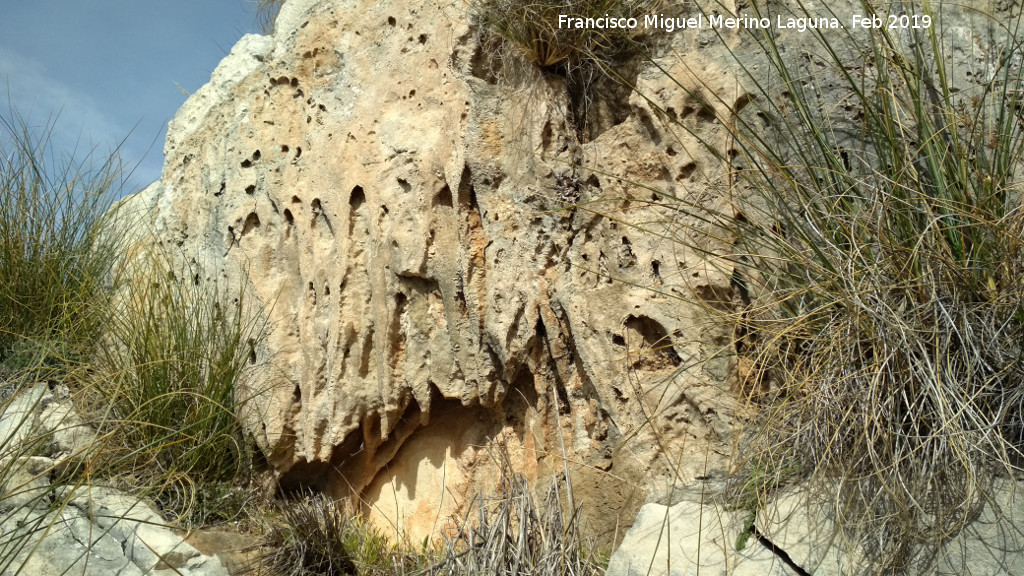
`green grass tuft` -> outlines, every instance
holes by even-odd
[[[115,154],[97,165],[89,154],[83,160],[57,155],[50,147],[51,123],[41,133],[33,130],[22,118],[15,114],[8,118],[0,117],[0,220],[0,377],[34,365],[39,358],[51,366],[81,358],[83,348],[95,339],[104,321],[102,300],[105,296],[104,283],[118,258],[117,246],[112,235],[102,235],[103,227],[111,224],[105,216],[121,184],[121,166]]]
[[[229,293],[202,279],[190,270],[178,269],[161,257],[154,256],[131,269],[132,279],[124,283],[109,317],[104,338],[100,340],[90,380],[93,392],[90,410],[110,437],[105,456],[114,464],[109,473],[124,469],[161,487],[159,499],[176,504],[176,514],[192,515],[191,505],[204,484],[229,482],[247,473],[251,466],[251,444],[244,433],[236,412],[247,403],[246,391],[255,388],[256,350],[265,334],[262,316],[247,309],[243,292]]]

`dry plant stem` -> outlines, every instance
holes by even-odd
[[[601,569],[584,554],[585,546],[579,530],[579,511],[574,509],[566,519],[559,482],[553,482],[542,505],[538,506],[524,478],[512,472],[507,455],[499,455],[502,468],[501,491],[491,499],[477,496],[455,534],[446,534],[440,556],[418,574],[465,576],[481,574],[504,576],[532,574],[539,576],[586,576],[599,574]]]

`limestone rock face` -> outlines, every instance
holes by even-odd
[[[497,448],[505,449],[530,477],[549,476],[572,467],[578,499],[595,500],[608,527],[626,522],[652,488],[670,480],[658,446],[678,449],[673,459],[690,476],[704,472],[708,443],[729,441],[732,402],[723,385],[731,366],[707,366],[674,376],[710,353],[691,328],[694,308],[682,302],[684,276],[717,292],[729,292],[729,276],[711,274],[669,241],[616,223],[594,210],[566,208],[567,203],[603,202],[599,212],[643,211],[651,193],[599,173],[605,168],[643,183],[663,179],[671,188],[692,174],[694,159],[652,141],[643,102],[616,102],[621,120],[591,142],[579,142],[568,116],[570,104],[563,81],[538,75],[518,85],[497,81],[480,63],[482,49],[463,9],[446,2],[373,2],[288,0],[272,37],[246,36],[170,123],[163,178],[126,204],[148,216],[154,243],[173,248],[201,275],[244,285],[271,318],[272,332],[257,361],[270,363],[272,379],[252,385],[249,423],[286,489],[314,487],[357,497],[419,539],[495,480]],[[580,158],[600,159],[600,169],[583,173]]]
[[[673,32],[663,69],[636,66],[631,74],[644,96],[599,83],[592,92],[594,116],[584,131],[575,122],[577,106],[563,78],[528,70],[509,82],[461,3],[400,0],[290,0],[284,4],[273,37],[245,36],[170,124],[162,179],[125,204],[144,213],[151,230],[144,242],[171,248],[199,275],[244,287],[269,318],[273,330],[256,358],[268,376],[243,393],[248,424],[286,490],[316,488],[354,497],[416,541],[462,510],[473,493],[496,482],[496,461],[505,451],[525,474],[537,478],[572,470],[576,500],[591,503],[597,530],[627,524],[645,499],[722,468],[734,425],[736,362],[718,351],[732,339],[699,323],[702,308],[690,295],[715,301],[735,298],[730,272],[707,265],[671,236],[677,214],[660,200],[670,195],[726,204],[700,184],[723,168],[708,148],[728,155],[728,134],[717,120],[748,97],[726,59],[729,48],[743,53],[740,31],[728,31],[716,42],[705,29]],[[693,130],[673,130],[656,106]]]

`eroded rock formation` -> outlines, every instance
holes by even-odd
[[[148,214],[153,242],[174,249],[202,275],[244,285],[271,318],[272,331],[257,360],[268,364],[268,378],[249,387],[248,424],[286,490],[311,487],[359,499],[416,541],[435,529],[496,480],[496,451],[503,448],[527,476],[545,480],[571,467],[577,499],[589,502],[597,530],[628,524],[644,499],[722,468],[734,424],[736,361],[720,352],[732,338],[700,323],[702,308],[691,295],[722,302],[739,297],[729,272],[710,267],[670,236],[678,215],[660,199],[669,194],[728,205],[704,184],[723,167],[707,147],[728,157],[729,135],[719,122],[751,100],[729,63],[727,49],[742,50],[742,32],[677,31],[667,39],[663,69],[633,66],[639,93],[604,87],[594,91],[593,123],[581,132],[564,78],[535,71],[512,82],[503,81],[462,4],[431,1],[290,0],[284,4],[274,36],[242,38],[203,89],[191,96],[170,125],[163,178],[128,203]]]

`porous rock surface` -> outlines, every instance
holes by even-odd
[[[699,160],[652,140],[643,105],[619,101],[621,119],[593,141],[579,142],[568,118],[568,97],[561,79],[538,76],[519,88],[497,80],[479,64],[482,49],[462,7],[444,2],[287,1],[272,37],[246,36],[170,123],[162,179],[128,202],[126,208],[145,210],[153,229],[148,242],[175,248],[201,275],[247,286],[251,301],[263,304],[274,328],[257,361],[272,363],[274,380],[253,385],[249,424],[286,489],[310,487],[362,498],[370,508],[392,518],[414,541],[460,510],[471,494],[493,482],[500,445],[531,478],[561,472],[565,455],[574,471],[577,498],[594,501],[609,527],[626,522],[656,483],[669,480],[668,468],[658,463],[659,441],[674,451],[686,477],[703,473],[707,448],[728,441],[733,405],[725,383],[732,367],[711,364],[674,377],[681,367],[698,365],[713,346],[690,330],[694,307],[681,302],[685,277],[709,292],[729,292],[729,276],[710,274],[676,245],[598,214],[641,210],[652,194],[612,178],[572,168],[583,157],[627,178],[681,187]],[[566,202],[600,202],[589,209],[566,209]]]
[[[571,468],[576,500],[589,503],[591,529],[615,534],[646,500],[723,469],[739,407],[734,391],[743,378],[734,358],[720,352],[732,338],[700,322],[704,310],[691,295],[714,302],[738,298],[729,271],[710,266],[670,237],[679,216],[661,201],[667,194],[724,207],[728,202],[702,184],[720,172],[731,143],[719,121],[751,100],[727,54],[760,57],[739,31],[684,30],[668,36],[662,68],[634,66],[630,73],[643,95],[600,84],[592,91],[593,111],[582,130],[564,79],[552,74],[503,70],[461,3],[399,0],[290,0],[283,5],[273,36],[245,36],[169,125],[162,178],[123,206],[144,216],[147,233],[139,244],[169,248],[191,267],[190,274],[242,287],[270,319],[271,334],[252,360],[269,366],[244,394],[247,422],[285,490],[312,488],[357,498],[402,536],[418,541],[463,511],[473,493],[493,486],[503,452],[530,478],[548,477]],[[798,47],[801,36],[788,30],[779,38]],[[840,1],[836,10],[852,10],[860,3]]]

